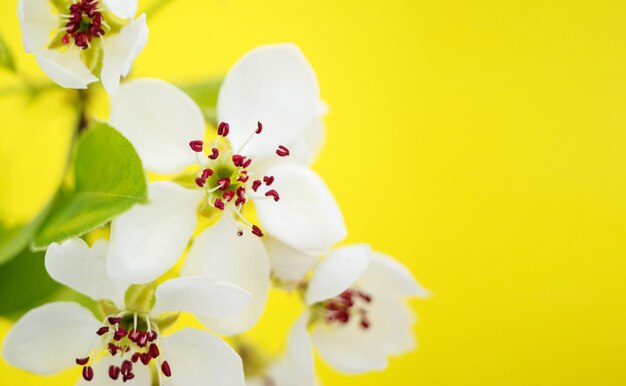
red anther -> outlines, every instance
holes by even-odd
[[[139,352],[135,352],[131,357],[131,361],[134,363],[136,363],[139,359],[141,354]]]
[[[144,353],[143,352],[140,356],[141,362],[145,365],[147,365],[150,361],[152,358],[151,354],[148,352]]]
[[[83,367],[82,374],[83,378],[87,381],[91,381],[93,378],[94,374],[93,369],[89,366],[85,366],[87,367]]]
[[[252,233],[257,236],[259,237],[263,237],[264,235],[260,228],[255,225],[253,225],[252,228]]]
[[[359,297],[366,302],[369,303],[372,301],[372,297],[370,295],[363,293],[359,293]]]
[[[83,366],[87,364],[89,360],[89,357],[84,357],[86,358],[76,358],[76,364],[79,365]]]
[[[246,199],[243,197],[238,197],[236,201],[235,202],[235,206],[240,206],[245,204],[246,203]]]
[[[201,178],[205,180],[209,177],[213,175],[213,170],[208,168],[206,169],[204,169],[202,173]]]
[[[119,367],[112,365],[109,368],[109,377],[114,380],[117,380],[120,374],[121,370]]]
[[[132,370],[133,365],[132,362],[128,360],[124,360],[121,365],[121,374],[130,373]]]
[[[245,198],[245,188],[240,186],[240,187],[237,188],[236,193],[237,197],[241,198]]]
[[[272,176],[264,176],[263,178],[263,182],[268,186],[269,186],[274,182],[275,178]]]
[[[244,156],[238,154],[234,154],[232,157],[233,164],[237,167],[240,167],[242,164],[245,158]]]
[[[192,140],[194,141],[190,141],[189,144],[190,148],[195,152],[202,152],[203,150],[203,141],[201,140]]]
[[[150,354],[153,358],[157,358],[160,354],[160,352],[158,347],[156,344],[152,343],[149,348],[149,352]]]
[[[223,178],[217,181],[217,183],[218,185],[220,190],[226,190],[230,184],[230,178]]]
[[[120,317],[110,317],[106,320],[108,320],[109,324],[112,324],[111,325],[120,323],[122,320],[122,318]]]
[[[145,333],[141,333],[140,337],[136,343],[139,347],[145,347],[147,344],[147,337]]]
[[[240,165],[244,168],[246,168],[251,164],[252,160],[248,158],[247,160],[244,156],[244,161],[242,161],[242,165]]]
[[[225,137],[229,134],[229,124],[225,122],[221,122],[218,127],[218,135]]]
[[[109,343],[108,346],[108,351],[112,354],[110,355],[115,356],[119,348],[118,346],[112,343]]]
[[[223,198],[228,202],[230,202],[233,198],[235,194],[233,191],[227,191],[223,193]]]
[[[350,318],[350,316],[348,312],[346,311],[338,311],[335,315],[334,319],[335,319],[344,324],[348,322]]]
[[[279,201],[280,197],[277,191],[273,189],[270,190],[265,193],[266,198],[267,197],[273,197],[274,201]]]
[[[238,179],[238,181],[242,182],[244,183],[248,181],[249,177],[247,174],[241,174]]]
[[[276,151],[276,154],[281,157],[284,157],[289,155],[290,154],[289,150],[285,147],[281,145],[280,145]]]
[[[201,177],[199,177],[195,179],[195,182],[198,187],[204,187],[206,180]]]
[[[124,374],[123,375],[123,382],[125,382],[134,378],[135,376],[131,371],[130,373]]]
[[[262,184],[263,183],[259,180],[255,180],[254,182],[253,180],[252,189],[255,193]]]
[[[368,329],[370,326],[370,322],[366,319],[362,319],[360,323],[360,324],[363,329]]]
[[[114,338],[117,342],[118,341],[125,337],[127,333],[126,329],[125,329],[121,327],[117,329],[114,334]]]
[[[240,227],[237,231],[237,236],[241,237],[242,235],[243,237],[243,231]]]
[[[151,342],[155,340],[156,339],[158,335],[156,331],[149,331],[146,335],[149,342]]]
[[[109,327],[105,326],[98,328],[97,335],[100,336],[101,336],[105,334],[109,331]]]
[[[133,329],[129,332],[128,337],[132,342],[136,342],[139,338],[141,334],[138,330]]]
[[[161,364],[161,369],[163,373],[166,377],[170,377],[171,375],[171,369],[169,364],[167,361],[163,361],[162,366]]]
[[[214,206],[219,209],[222,210],[224,210],[225,206],[223,201],[219,198],[216,198],[215,203],[214,201]]]
[[[61,42],[66,45],[69,44],[70,40],[70,36],[67,34],[66,34],[61,38]]]
[[[347,290],[340,294],[340,297],[344,299],[351,299],[353,295],[352,291],[351,290]]]
[[[262,132],[263,128],[263,126],[261,122],[259,121],[257,125],[257,128],[255,132],[256,134],[260,134]]]
[[[219,150],[216,148],[212,148],[212,154],[208,156],[209,159],[214,160],[218,158],[219,156]]]

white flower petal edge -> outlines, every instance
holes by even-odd
[[[331,298],[340,294],[356,282],[366,270],[369,266],[371,249],[369,245],[365,244],[357,244],[337,248],[331,251],[327,257],[318,266],[312,276],[305,297],[306,304],[309,305]]]
[[[232,316],[242,313],[250,301],[250,293],[231,283],[217,280],[209,275],[171,279],[158,286],[155,293],[156,301],[151,312],[156,315],[170,311],[178,312],[187,311],[199,316],[207,317]]]
[[[149,203],[144,205],[137,205],[113,220],[111,227],[111,240],[108,259],[108,270],[111,277],[128,282],[139,284],[153,281],[172,267],[183,253],[193,233],[197,223],[196,207],[203,195],[202,191],[186,189],[168,181],[157,181],[149,184]]]
[[[315,172],[304,166],[294,163],[274,166],[266,173],[276,177],[272,187],[280,192],[281,198],[277,203],[272,200],[255,200],[254,202],[262,228],[269,234],[282,242],[295,248],[313,254],[322,254],[333,245],[343,240],[346,236],[347,232],[342,213],[332,194],[324,182]]]
[[[81,53],[79,48],[75,47],[68,47],[66,52],[62,53],[56,50],[42,49],[34,52],[37,62],[41,68],[49,78],[61,86],[67,88],[83,89],[87,88],[89,84],[98,80],[88,69],[81,59]]]
[[[251,300],[243,314],[235,316],[217,316],[201,318],[204,324],[221,334],[230,335],[248,330],[255,324],[261,315],[266,304],[270,283],[270,268],[268,255],[261,240],[255,236],[248,233],[238,236],[234,221],[229,214],[224,214],[215,225],[205,230],[195,238],[186,259],[181,272],[182,276],[207,275],[233,283],[250,292],[252,296]]]
[[[264,134],[248,145],[245,151],[251,156],[263,157],[270,155],[278,145],[285,145],[297,138],[310,126],[318,114],[319,88],[314,71],[300,50],[294,44],[278,44],[258,47],[245,54],[228,72],[220,89],[217,108],[219,121],[228,122],[232,127],[230,139],[235,149],[240,147],[256,126],[258,120],[264,124]]]
[[[53,279],[96,300],[112,300],[119,307],[123,307],[125,293],[129,285],[123,282],[109,279],[106,260],[109,241],[102,239],[97,240],[91,248],[82,239],[76,238],[65,241],[61,244],[53,243],[48,247],[45,257],[45,268]]]
[[[189,141],[203,138],[205,125],[202,113],[194,101],[183,92],[167,82],[155,79],[140,79],[128,82],[121,86],[117,94],[111,96],[111,102],[110,123],[132,142],[140,156],[146,169],[154,172],[166,174],[178,172],[195,162],[194,154],[189,148]]]
[[[146,22],[146,15],[142,14],[132,23],[122,29],[119,34],[111,37],[103,42],[104,55],[102,67],[101,78],[102,83],[107,92],[112,95],[118,92],[120,79],[121,77],[125,77],[129,74],[134,60],[144,49],[148,40],[148,28]]]
[[[242,363],[237,353],[225,342],[209,333],[193,329],[184,329],[162,339],[161,344],[164,353],[166,353],[172,364],[172,376],[163,380],[165,385],[178,386],[245,386]]]
[[[51,5],[49,0],[18,0],[18,16],[22,31],[22,37],[23,45],[27,53],[31,53],[42,48],[48,44],[50,37],[50,31],[57,27],[58,20],[52,13],[50,7]]]
[[[320,255],[306,253],[296,249],[268,235],[264,241],[271,262],[272,274],[286,284],[303,280],[308,272],[317,264],[320,259]]]
[[[25,314],[13,327],[5,338],[3,352],[4,359],[13,366],[38,374],[52,374],[73,365],[75,358],[85,357],[90,351],[97,337],[94,333],[100,325],[89,310],[73,302],[58,302],[48,304],[34,309]]]

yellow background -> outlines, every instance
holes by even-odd
[[[364,241],[402,260],[434,294],[429,300],[412,303],[421,316],[416,329],[421,344],[417,351],[391,362],[387,372],[355,377],[339,375],[320,363],[323,383],[330,386],[371,385],[485,386],[626,385],[626,90],[626,3],[619,1],[491,1],[177,0],[151,21],[149,46],[136,62],[134,76],[157,76],[174,82],[222,74],[245,52],[259,44],[292,41],[301,47],[318,73],[323,97],[329,104],[328,143],[315,166],[333,190],[347,218],[350,242]],[[41,102],[39,119],[14,112],[15,99],[0,98],[0,181],[1,215],[12,222],[32,215],[41,206],[60,172],[68,130],[62,124],[57,99]],[[0,30],[18,53],[18,62],[35,78],[43,78],[32,58],[21,53],[15,1],[0,2]],[[31,377],[0,362],[0,385],[73,385],[75,370],[55,378]],[[280,298],[269,306],[274,315],[261,323],[262,339],[279,342],[293,315],[281,317]],[[1,322],[0,336],[5,334],[9,323]],[[12,80],[0,75],[3,86]]]

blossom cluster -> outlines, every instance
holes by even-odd
[[[385,369],[389,357],[414,349],[413,326],[415,319],[406,299],[428,295],[400,262],[363,244],[341,245],[348,235],[341,209],[323,179],[311,167],[324,142],[326,105],[322,100],[315,72],[301,51],[293,44],[266,45],[253,49],[236,62],[223,79],[217,102],[217,127],[207,123],[199,105],[178,87],[159,79],[134,79],[120,83],[148,41],[146,14],[137,17],[137,0],[19,0],[19,13],[25,50],[34,54],[41,68],[52,81],[65,88],[85,88],[99,79],[111,98],[108,123],[132,143],[149,178],[147,203],[135,205],[111,220],[109,239],[101,238],[90,245],[80,237],[51,243],[45,254],[46,271],[55,280],[92,299],[98,305],[99,314],[75,302],[52,302],[29,311],[14,326],[5,339],[3,357],[12,365],[39,374],[52,374],[74,365],[81,368],[80,384],[194,385],[237,386],[247,385],[302,386],[317,385],[313,352],[341,372],[356,373]],[[305,309],[289,332],[284,356],[250,373],[239,354],[224,338],[249,331],[264,313],[270,287],[299,294]],[[192,313],[206,329],[185,328],[168,334],[182,313]]]

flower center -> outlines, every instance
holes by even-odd
[[[249,199],[272,199],[276,201],[280,201],[280,194],[274,189],[270,187],[276,178],[268,175],[260,176],[256,179],[249,167],[252,163],[252,159],[240,153],[253,137],[262,133],[263,127],[260,122],[238,151],[220,152],[218,147],[220,138],[226,138],[230,130],[229,123],[223,122],[218,125],[218,135],[211,148],[207,149],[209,153],[206,159],[200,156],[204,150],[204,142],[200,140],[194,140],[189,143],[190,148],[196,153],[201,170],[195,179],[195,184],[200,188],[205,190],[207,195],[206,205],[213,208],[223,211],[228,208],[233,211],[242,222],[251,228],[253,234],[261,238],[264,234],[258,226],[251,223],[243,216],[242,211]],[[289,150],[283,146],[279,146],[275,153],[281,157],[289,156]],[[238,235],[243,235],[242,230],[239,228]]]
[[[117,364],[111,364],[108,370],[108,376],[113,380],[120,380],[125,382],[134,378],[133,368],[137,366],[151,366],[151,363],[160,368],[159,379],[163,373],[166,377],[171,377],[171,369],[169,364],[166,360],[162,360],[159,345],[159,337],[156,324],[152,323],[147,315],[144,320],[138,320],[138,314],[124,313],[107,317],[100,328],[95,333],[101,337],[101,343],[96,352],[86,358],[76,358],[77,365],[83,366],[82,375],[86,381],[91,381],[94,377],[94,371],[91,365],[99,354],[109,355],[118,359]]]
[[[368,329],[371,323],[368,317],[368,312],[366,308],[372,301],[372,296],[360,290],[354,289],[348,289],[336,297],[328,300],[323,304],[324,308],[324,315],[325,321],[329,324],[337,324],[344,325],[350,322],[351,318],[359,318],[359,324],[364,329]]]
[[[103,9],[98,8],[98,0],[81,0],[70,5],[68,14],[60,15],[68,20],[63,29],[65,33],[61,38],[61,42],[67,46],[72,40],[75,45],[83,49],[88,49],[92,39],[102,37],[105,33],[104,27],[109,31],[111,29],[103,19],[102,13]]]

